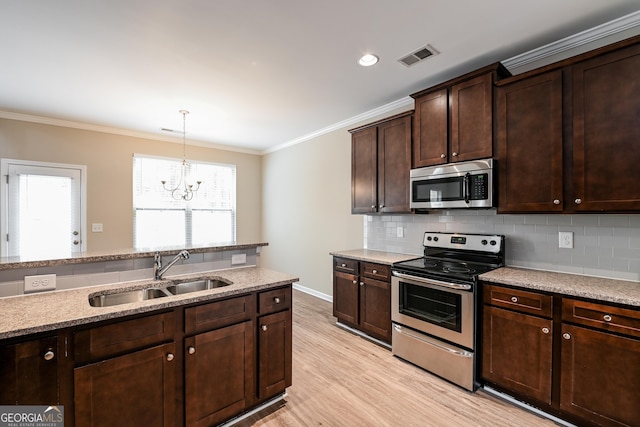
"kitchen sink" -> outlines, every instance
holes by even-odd
[[[221,279],[201,279],[199,280],[177,283],[176,283],[167,287],[167,291],[174,295],[178,295],[193,292],[205,290],[218,288],[228,286],[232,284],[232,282]]]
[[[159,298],[181,295],[204,290],[208,290],[228,286],[234,283],[223,279],[207,278],[195,280],[176,281],[166,288],[153,288],[141,289],[118,293],[96,295],[89,298],[89,304],[94,307],[106,307],[149,300]]]
[[[89,298],[89,304],[94,307],[106,307],[129,303],[139,302],[152,299],[170,296],[164,289],[158,288],[150,288],[146,289],[141,289],[119,293],[98,295]]]

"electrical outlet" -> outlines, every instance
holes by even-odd
[[[24,293],[28,293],[37,292],[56,289],[56,274],[47,274],[49,275],[44,275],[24,276]]]
[[[403,227],[399,226],[398,228],[397,226],[397,237],[400,238],[404,237],[404,232]]]
[[[246,262],[246,254],[233,254],[231,260],[231,264],[234,265],[241,264],[245,264]]]
[[[92,232],[103,232],[103,224],[101,223],[92,223]]]
[[[573,232],[559,232],[559,248],[573,248]]]

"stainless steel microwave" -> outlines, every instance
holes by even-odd
[[[489,208],[494,206],[493,175],[493,159],[488,159],[446,164],[437,166],[412,169],[410,173],[410,207],[417,210],[466,208]]]

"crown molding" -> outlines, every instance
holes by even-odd
[[[508,59],[501,61],[506,68],[511,70],[526,66],[530,64],[544,61],[546,59],[597,41],[599,40],[640,26],[640,10],[576,34],[518,55]]]
[[[182,138],[131,130],[99,125],[71,121],[12,112],[0,110],[0,119],[6,119],[48,125],[91,131],[144,139],[182,144],[183,142]],[[210,148],[247,154],[260,155],[261,153],[257,150],[246,149],[224,145],[214,144],[191,139],[187,141],[187,145]]]
[[[261,154],[267,154],[284,149],[289,147],[315,138],[328,133],[358,124],[367,120],[377,118],[382,115],[387,114],[401,108],[413,108],[414,104],[414,99],[408,96],[392,102],[339,122],[300,137],[262,151]]]

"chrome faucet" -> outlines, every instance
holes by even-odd
[[[183,250],[177,254],[167,265],[163,267],[162,262],[162,257],[159,252],[156,252],[154,256],[154,278],[157,280],[161,280],[163,275],[177,262],[181,259],[189,259],[189,253],[187,250]]]

